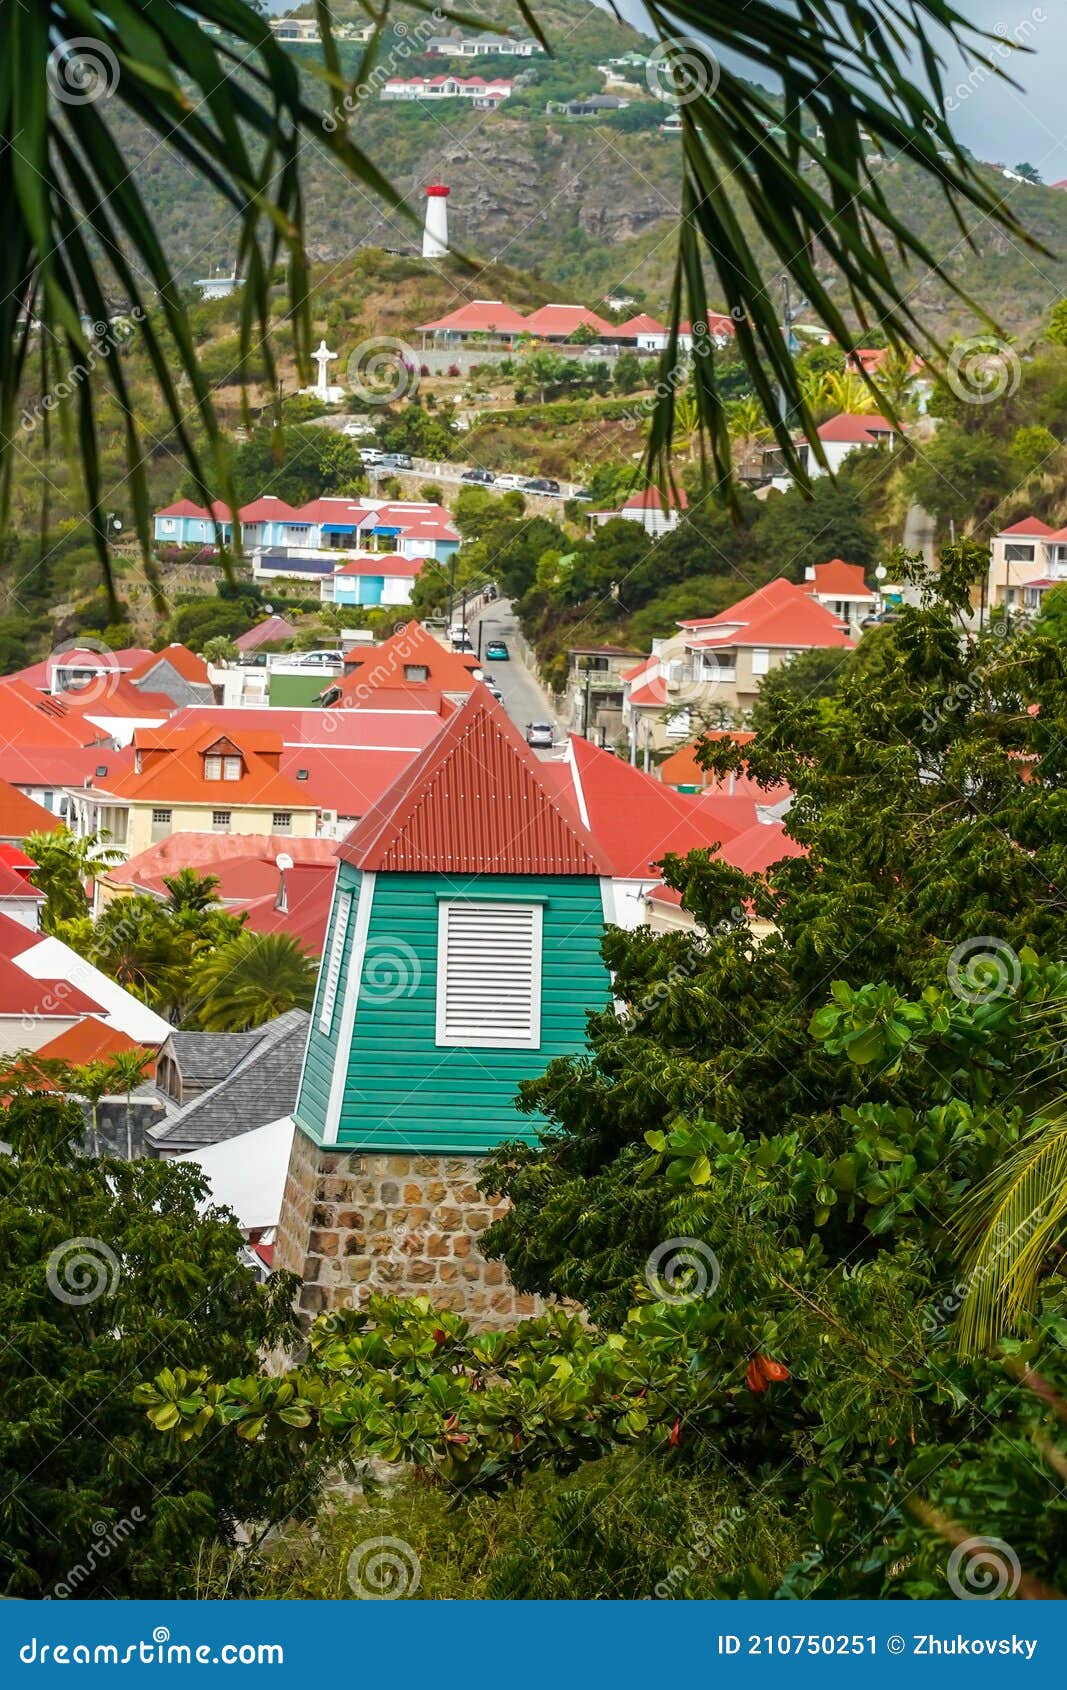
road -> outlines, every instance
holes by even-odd
[[[557,743],[555,751],[544,756],[558,756],[566,742],[566,733],[548,697],[519,657],[516,637],[517,623],[512,606],[507,599],[499,599],[485,607],[481,614],[483,661],[503,694],[504,708],[523,734],[530,721],[550,722],[554,727]],[[504,639],[511,652],[510,660],[493,662],[484,658],[485,645],[493,638]],[[478,615],[469,621],[469,632],[474,648],[478,646]]]

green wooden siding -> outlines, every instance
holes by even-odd
[[[342,1015],[343,998],[355,928],[361,872],[341,861],[319,975],[311,1024],[311,1030],[295,1113],[296,1118],[321,1142]],[[351,895],[352,901],[342,962],[341,980],[329,1035],[321,1033],[319,1022],[338,904],[338,896]]]
[[[507,1138],[536,1142],[539,1118],[518,1114],[513,1103],[520,1081],[538,1075],[551,1059],[583,1048],[586,1011],[602,1008],[611,996],[610,980],[599,953],[603,922],[600,883],[593,877],[471,877],[461,881],[442,876],[379,874],[375,882],[362,989],[358,1004],[337,1138],[338,1146],[374,1150],[473,1153],[488,1151]],[[438,911],[440,897],[484,899],[496,896],[543,899],[541,1044],[536,1050],[442,1048],[435,1043]],[[298,1122],[321,1142],[340,1017],[341,993],[330,1037],[321,1034],[315,1019],[297,1110]],[[339,888],[357,885],[359,872],[341,864]]]

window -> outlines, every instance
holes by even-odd
[[[204,759],[204,774],[205,780],[213,781],[222,779],[222,758],[218,755],[206,755]]]
[[[229,831],[231,820],[231,812],[228,810],[215,810],[212,814],[212,826],[214,831]]]
[[[539,904],[443,901],[439,907],[436,1023],[437,1046],[508,1048],[537,1048],[540,1043],[542,908]]]
[[[1021,562],[1034,562],[1035,548],[1033,544],[1006,543],[1004,550],[1004,563]]]
[[[340,979],[343,956],[351,913],[352,893],[343,893],[338,896],[328,960],[323,978],[323,993],[319,1016],[319,1026],[322,1033],[328,1035],[331,1031]]]
[[[404,679],[410,683],[422,683],[427,681],[429,677],[429,671],[427,665],[409,664],[404,666]]]
[[[770,653],[768,648],[753,648],[752,655],[752,675],[764,676],[769,672],[770,664]]]
[[[170,809],[153,809],[152,816],[153,824],[170,824],[172,819],[172,813]]]
[[[289,811],[274,811],[272,818],[272,826],[273,830],[281,832],[287,832],[291,828],[292,822],[292,813]]]
[[[240,779],[242,770],[242,758],[238,755],[227,755],[223,760],[223,778],[228,781],[235,781]]]
[[[153,844],[169,836],[172,828],[172,813],[170,809],[157,808],[152,811],[151,836]]]

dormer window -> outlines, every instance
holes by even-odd
[[[242,758],[238,755],[226,755],[223,760],[223,778],[228,781],[235,781],[240,779],[242,771]]]
[[[238,755],[222,755],[218,753],[207,753],[204,757],[204,778],[208,781],[236,781],[241,778],[242,768],[242,758]]]
[[[407,683],[425,683],[430,675],[427,665],[409,664],[404,666],[404,678]]]
[[[214,754],[209,754],[204,756],[204,779],[210,781],[217,781],[222,779],[222,757]]]

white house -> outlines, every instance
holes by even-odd
[[[631,495],[618,510],[588,512],[588,519],[599,527],[612,520],[621,519],[639,522],[650,536],[654,538],[677,529],[682,514],[688,507],[688,497],[683,489],[668,492],[666,503],[658,487],[649,487]]]
[[[990,609],[1039,608],[1044,592],[1067,581],[1067,529],[1054,531],[1049,524],[1034,516],[1029,516],[1004,529],[992,539],[986,601]]]

